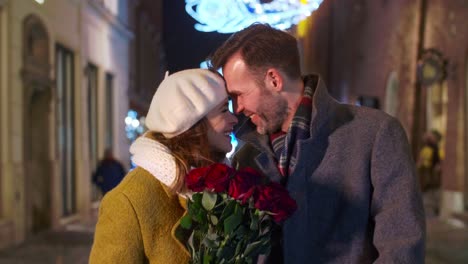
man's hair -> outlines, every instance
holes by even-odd
[[[258,81],[263,81],[265,71],[270,67],[275,68],[286,74],[290,79],[299,79],[301,75],[299,53],[296,39],[291,35],[285,32],[273,28],[267,24],[255,23],[240,31],[235,33],[219,47],[209,59],[210,63],[210,68],[217,70],[224,67],[229,58],[239,51],[250,71]]]
[[[168,187],[175,193],[184,189],[185,185],[185,177],[191,168],[192,167],[200,167],[207,166],[215,162],[221,162],[225,155],[225,153],[214,151],[212,149],[209,145],[207,134],[208,134],[208,122],[206,116],[185,132],[177,136],[171,138],[167,138],[162,134],[157,132],[151,131],[148,133],[148,137],[155,140],[169,148],[176,161],[176,179],[173,185]],[[156,159],[154,162],[158,162]]]

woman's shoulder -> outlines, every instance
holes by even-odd
[[[136,167],[125,176],[121,183],[112,190],[105,196],[117,196],[122,195],[126,196],[129,200],[134,202],[141,200],[153,200],[158,199],[167,195],[160,181],[159,181],[152,175],[147,171],[140,167]]]
[[[177,196],[172,194],[167,191],[161,182],[157,180],[154,176],[147,171],[139,167],[137,167],[126,175],[123,181],[115,188],[106,195],[103,200],[103,204],[107,207],[111,207],[130,206],[140,219],[147,219],[150,215],[152,219],[156,221],[158,215],[167,214],[177,214],[180,207]]]

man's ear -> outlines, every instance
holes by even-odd
[[[273,91],[280,92],[283,90],[283,78],[281,74],[278,70],[274,68],[271,68],[267,70],[267,72],[265,80],[267,87],[270,87]]]

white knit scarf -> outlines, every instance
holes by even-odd
[[[130,148],[130,153],[133,155],[132,160],[136,165],[146,170],[154,176],[158,180],[167,186],[171,186],[175,182],[176,174],[176,165],[174,157],[172,155],[170,150],[164,145],[155,140],[144,137],[138,137]]]

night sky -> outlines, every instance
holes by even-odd
[[[223,34],[212,32],[200,32],[195,30],[194,26],[196,22],[191,16],[185,12],[185,0],[164,0],[164,13],[163,24],[164,22],[163,36],[168,66],[168,69],[171,73],[185,69],[192,68],[198,68],[200,63],[229,37],[231,34]]]

